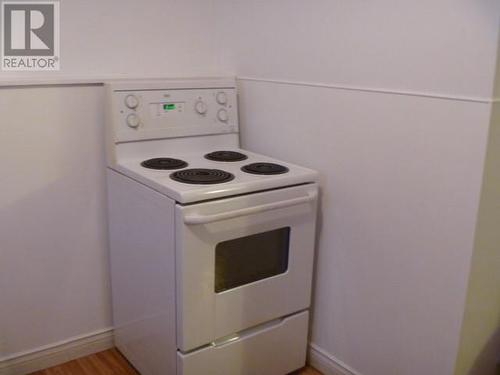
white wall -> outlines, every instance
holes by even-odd
[[[419,1],[383,0],[374,1],[316,0],[312,1],[290,0],[247,1],[243,0],[219,0],[217,12],[219,21],[220,45],[224,50],[224,61],[229,61],[239,76],[322,83],[368,88],[428,93],[432,95],[479,97],[490,97],[493,90],[492,78],[496,66],[495,61],[497,47],[499,2],[495,0],[423,0]]]
[[[57,86],[53,87],[0,88],[0,112],[2,116],[0,132],[0,372],[2,359],[14,357],[60,341],[104,330],[111,326],[108,278],[103,145],[103,88],[99,86]],[[99,81],[107,77],[181,76],[214,75],[221,71],[214,37],[213,2],[204,0],[152,0],[147,3],[129,0],[87,1],[63,1],[61,5],[61,71],[53,73],[14,73],[0,72],[0,82],[46,79],[69,77]]]
[[[98,86],[0,89],[0,112],[3,116],[0,134],[0,177],[2,175],[0,203],[0,350],[0,357],[15,354],[76,336],[96,331],[110,326],[110,311],[106,241],[107,235],[105,204],[103,121],[103,88]]]
[[[321,173],[322,204],[311,344],[330,360],[365,375],[453,374],[460,335],[481,185],[491,106],[500,10],[499,2],[454,0],[406,2],[388,0],[373,2],[321,1],[308,2],[271,0],[250,2],[243,1],[221,2],[218,14],[223,14],[226,21],[219,29],[226,59],[231,61],[240,79],[242,138],[244,147],[318,169]]]
[[[57,72],[0,72],[0,78],[5,80],[14,78],[29,79],[69,77],[80,79],[88,78],[131,77],[170,77],[200,75],[215,75],[221,72],[227,72],[219,63],[214,30],[215,26],[213,0],[150,0],[146,1],[128,0],[96,0],[74,1],[62,0],[60,4],[61,38],[61,70]]]

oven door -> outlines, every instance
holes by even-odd
[[[315,231],[317,196],[317,184],[310,184],[185,206],[178,205],[176,210],[177,329],[178,346],[181,351],[186,352],[210,343],[229,335],[309,307],[310,303]]]

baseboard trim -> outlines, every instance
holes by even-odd
[[[356,371],[321,348],[314,343],[310,343],[309,346],[308,359],[308,363],[319,371],[326,375],[362,375]]]
[[[0,375],[22,375],[37,371],[101,351],[109,349],[113,347],[113,328],[107,328],[105,329],[75,337],[69,339],[28,351],[14,354],[7,357],[0,358]]]
[[[69,361],[109,349],[114,347],[113,331],[112,327],[79,336],[24,352],[14,354],[6,357],[0,358],[0,375],[22,375],[41,370]],[[362,375],[324,350],[314,343],[309,343],[308,363],[325,375]]]

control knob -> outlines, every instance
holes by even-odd
[[[125,99],[125,104],[128,108],[133,109],[137,108],[139,105],[139,100],[137,96],[135,95],[129,94],[131,95],[127,95]]]
[[[132,128],[137,128],[140,124],[140,118],[136,113],[132,113],[128,115],[126,119],[127,125]]]
[[[202,115],[206,113],[208,108],[207,107],[206,103],[201,100],[198,100],[195,104],[195,110],[198,114]]]
[[[224,109],[220,109],[217,114],[217,118],[222,122],[227,122],[228,120],[228,114],[226,110]]]
[[[221,105],[225,105],[227,102],[227,96],[225,92],[221,91],[216,94],[216,99],[217,103]]]

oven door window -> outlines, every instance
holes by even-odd
[[[286,272],[288,267],[290,231],[290,227],[286,227],[280,229],[256,234],[222,242],[216,245],[215,254],[215,293],[221,292]]]

